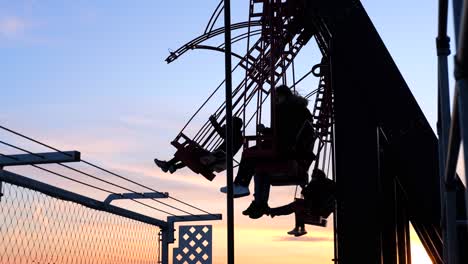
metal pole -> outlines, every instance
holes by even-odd
[[[443,257],[446,264],[456,263],[456,252],[457,248],[456,241],[456,225],[453,226],[455,214],[456,202],[453,188],[451,188],[446,184],[445,177],[446,164],[448,148],[449,132],[451,123],[450,110],[450,100],[448,74],[448,63],[447,58],[450,53],[450,39],[447,34],[448,0],[439,0],[439,7],[438,35],[436,41],[438,61],[438,117],[437,130],[439,139],[438,143],[439,147],[439,164],[441,213],[442,219],[443,252]]]
[[[232,88],[231,57],[231,7],[230,0],[224,0],[225,43],[225,80],[226,90],[225,94],[226,98],[226,155],[227,205],[227,248],[228,264],[234,264],[234,211],[233,188],[233,164],[232,133]]]
[[[456,91],[459,91],[459,97],[457,98],[459,106],[460,128],[460,132],[463,144],[464,158],[464,164],[466,169],[468,162],[468,106],[467,108],[468,100],[468,88],[466,83],[468,76],[468,68],[467,64],[468,58],[467,42],[468,34],[468,1],[455,0],[453,5],[454,7],[454,16],[457,51],[455,65]],[[468,206],[468,188],[465,188],[465,205]],[[460,176],[465,178],[465,183],[468,178],[468,171],[465,170],[465,175]]]
[[[3,193],[3,185],[1,179],[0,182],[0,203],[4,194]]]
[[[161,229],[162,237],[161,241],[162,245],[162,253],[161,251],[162,258],[161,256],[162,262],[160,263],[165,264],[169,264],[169,245],[168,236],[168,232],[174,232],[171,230],[165,229]]]

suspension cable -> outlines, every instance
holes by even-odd
[[[100,178],[80,170],[61,163],[56,163],[59,165],[73,171],[94,179],[105,183],[118,188],[134,193],[139,194],[143,197],[145,197],[145,195],[141,193],[122,186],[111,182]],[[41,155],[37,154],[16,146],[2,141],[0,141],[0,143],[21,151],[28,153],[28,154],[36,156],[44,159],[45,158]],[[149,198],[152,200],[176,210],[189,214],[193,216],[194,215],[185,211],[168,204],[165,203],[153,198]],[[15,157],[13,157],[6,155],[2,155],[13,159]],[[40,167],[38,167],[42,169],[44,168]]]
[[[115,173],[100,166],[94,164],[90,162],[84,160],[80,160],[84,163],[90,166],[103,171],[107,173],[127,181],[132,183],[136,185],[160,194],[162,193],[150,187],[141,184],[137,182]],[[0,125],[0,129],[2,129],[18,136],[26,139],[43,146],[68,156],[70,155],[62,151],[56,148],[46,144],[27,136]],[[168,198],[200,211],[210,215],[214,215],[200,208],[182,201],[181,200],[171,196],[168,196]]]
[[[107,189],[90,184],[64,175],[60,173],[55,172],[37,165],[32,164],[31,166],[40,170],[45,171],[49,173],[66,179],[97,190],[107,193],[120,196],[121,197],[123,197],[123,195],[118,193],[116,193]],[[152,209],[160,212],[174,216],[176,216],[176,215],[152,206],[145,203],[143,203],[134,199],[129,199],[132,201]],[[6,157],[15,160],[18,160],[8,155],[2,154],[0,152],[0,156]],[[41,155],[37,155],[35,156],[39,156]],[[33,154],[35,153],[30,153]]]

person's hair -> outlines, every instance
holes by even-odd
[[[315,178],[326,178],[326,174],[321,170],[317,168],[313,170],[312,177]]]
[[[240,128],[238,129],[242,128],[243,122],[241,118],[237,117],[233,117],[233,127],[236,128]]]
[[[292,96],[293,94],[289,87],[285,85],[281,85],[276,88],[276,94],[278,95],[282,95],[288,97]]]

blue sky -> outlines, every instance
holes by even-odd
[[[224,184],[221,174],[212,184],[186,170],[177,175],[164,175],[153,166],[152,159],[156,157],[170,157],[174,150],[169,143],[197,107],[224,77],[224,54],[205,51],[192,51],[168,66],[165,61],[169,49],[174,49],[202,33],[211,13],[217,5],[218,0],[192,1],[70,1],[0,0],[0,58],[2,110],[0,114],[0,124],[20,131],[65,149],[79,149],[87,159],[99,162],[155,187],[201,204],[212,199],[223,199],[217,188]],[[437,1],[374,1],[362,1],[381,36],[413,93],[433,128],[436,121],[436,86],[437,82],[435,40],[437,25]],[[312,47],[305,50],[297,67],[303,72],[319,61],[318,52]],[[291,219],[254,223],[242,218],[238,212],[240,224],[248,226],[259,226],[266,223],[282,235],[282,230],[291,224]],[[247,15],[248,1],[233,1],[233,22],[244,21]],[[278,203],[290,201],[291,189],[281,193]],[[249,200],[238,201],[238,211],[247,206]],[[223,210],[224,202],[211,205],[214,210]],[[207,194],[202,198],[197,197],[197,190]],[[313,57],[311,64],[306,63]]]

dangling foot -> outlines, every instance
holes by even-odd
[[[293,235],[297,237],[302,236],[306,234],[307,234],[307,232],[304,227],[299,227],[298,230],[299,231],[295,234]]]
[[[288,235],[294,235],[296,232],[297,234],[298,228],[299,227],[295,227],[294,229],[287,232]]]
[[[250,191],[249,191],[248,187],[247,187],[234,183],[233,186],[233,196],[234,198],[238,198],[250,195]],[[220,188],[220,191],[223,193],[227,193],[227,186]]]
[[[169,165],[171,166],[167,166],[169,167],[167,168],[170,173],[173,174],[177,169],[175,165]]]
[[[307,232],[304,227],[295,227],[294,229],[288,232],[287,233],[287,234],[291,235],[295,235],[293,236],[297,237],[307,234]]]
[[[253,201],[249,206],[247,209],[242,212],[243,215],[247,215],[252,219],[257,219],[261,217],[265,214],[268,215],[269,211],[269,208],[267,204],[265,203],[260,204]]]
[[[169,166],[168,162],[167,161],[157,160],[159,159],[154,159],[155,164],[159,167],[160,167],[163,172],[167,172],[169,169],[169,167],[173,167],[174,166]]]
[[[242,212],[243,215],[247,215],[247,216],[255,210],[255,204],[256,203],[252,202],[251,203],[247,209]]]
[[[269,214],[271,218],[273,218],[278,215],[276,214],[275,213],[271,208],[269,208],[268,212],[268,216]]]

